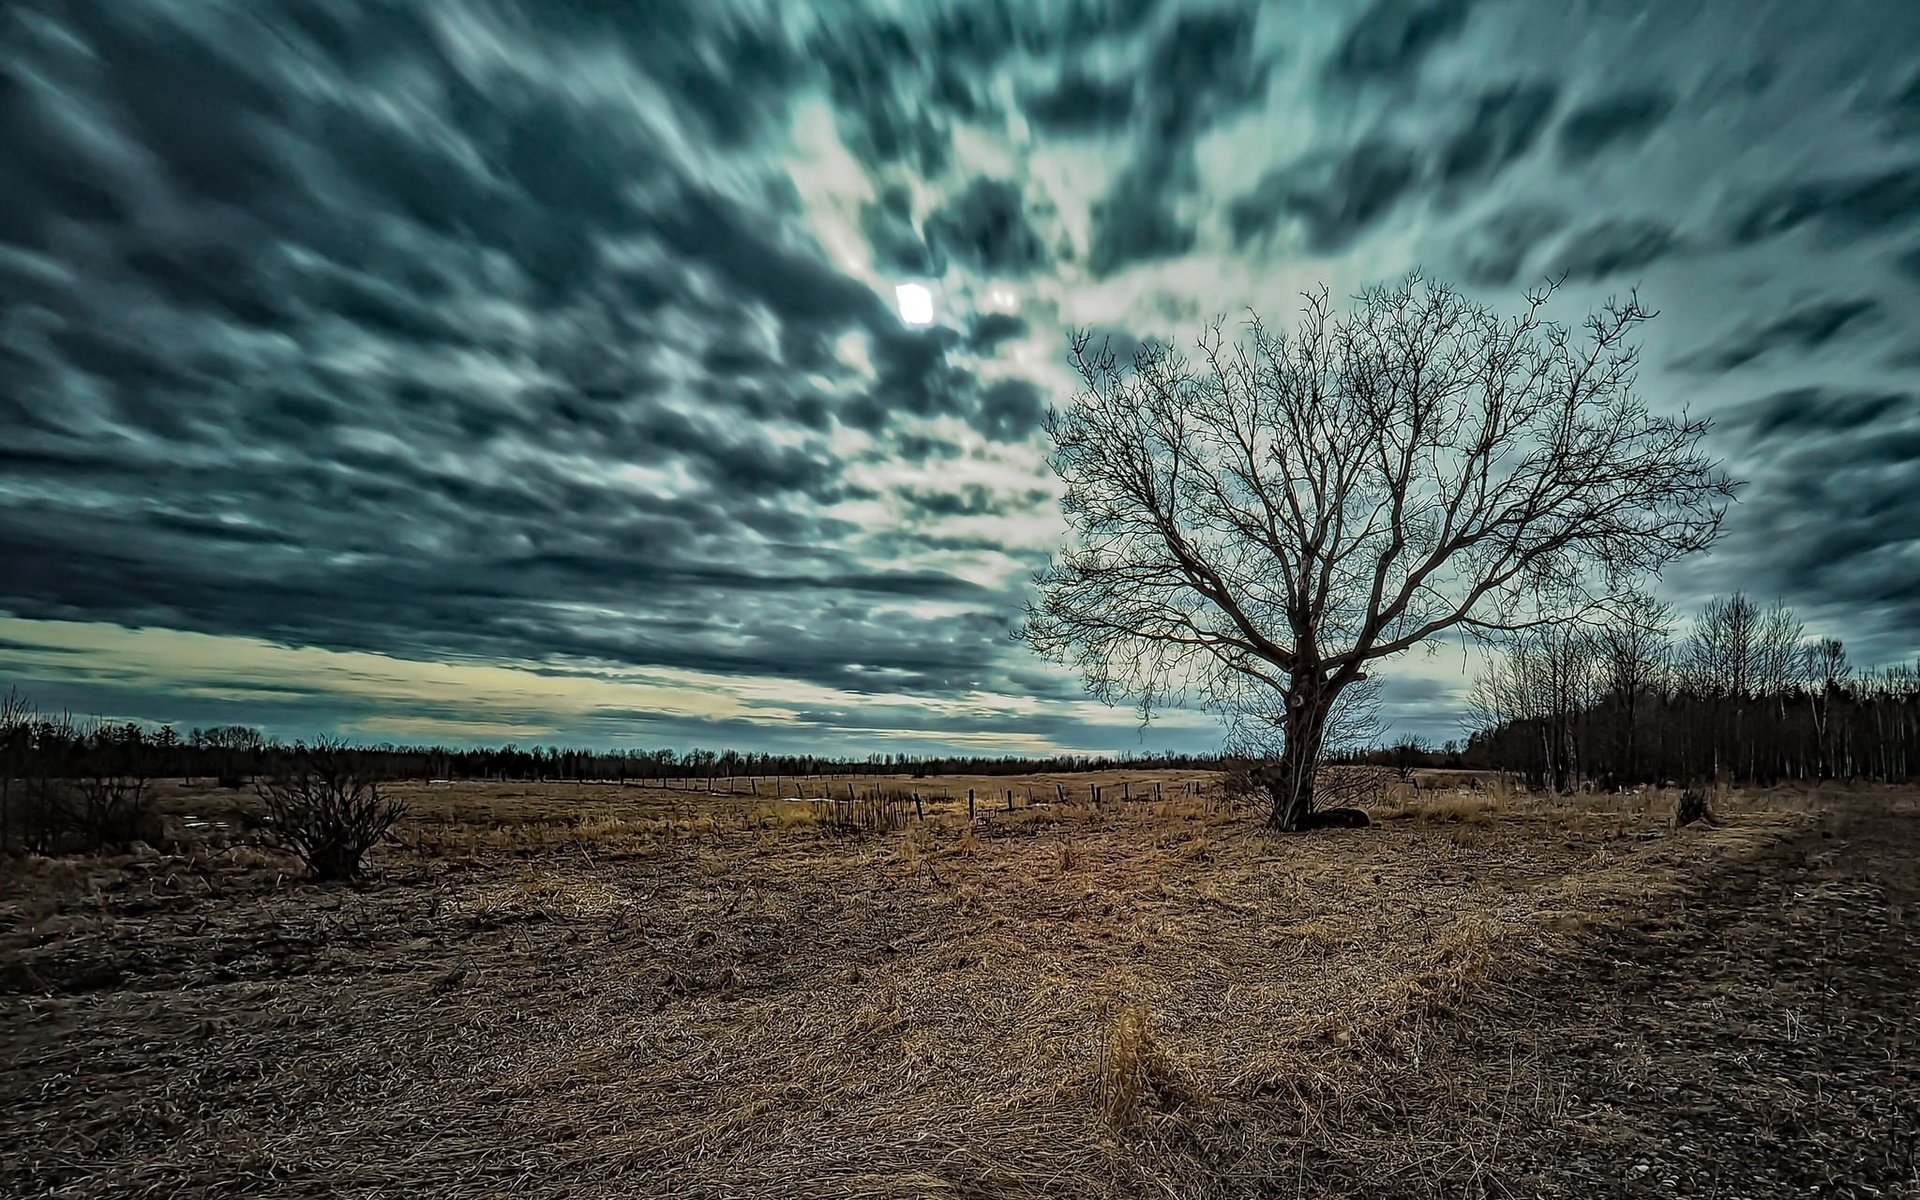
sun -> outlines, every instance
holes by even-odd
[[[902,320],[909,326],[922,327],[932,324],[934,317],[933,293],[927,286],[917,283],[902,283],[896,287],[896,299]]]

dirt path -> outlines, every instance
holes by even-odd
[[[1588,971],[1533,990],[1530,1017],[1554,1027],[1534,1045],[1555,1084],[1565,1087],[1563,1119],[1519,1139],[1496,1174],[1516,1194],[1736,1197],[1920,1197],[1920,818],[1914,802],[1880,793],[1845,799],[1813,831],[1702,882],[1682,903],[1608,939]],[[1497,1040],[1484,1028],[1475,1037],[1490,1049]]]

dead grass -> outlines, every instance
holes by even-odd
[[[1554,962],[1576,962],[1590,938],[1812,818],[1819,796],[1726,797],[1714,828],[1667,829],[1667,796],[1550,801],[1492,793],[1425,795],[1374,828],[1275,839],[1192,778],[1138,774],[1104,779],[1102,805],[1061,802],[1051,779],[899,781],[926,814],[895,831],[849,827],[820,802],[567,785],[422,789],[397,844],[375,852],[375,880],[355,889],[298,885],[285,862],[203,830],[172,850],[112,860],[30,861],[0,885],[0,1177],[9,1193],[223,1195],[248,1190],[340,1195],[1009,1196],[1229,1195],[1369,1172],[1384,1192],[1446,1174],[1448,1154],[1488,1154],[1521,1100],[1478,1096],[1442,1146],[1406,1137],[1410,1099],[1433,1089],[1441,1026]],[[220,798],[183,793],[171,803],[176,818]],[[1540,1093],[1525,1111],[1548,1120],[1565,1098]]]

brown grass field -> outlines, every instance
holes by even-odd
[[[0,1188],[5,1196],[862,1197],[1915,1195],[1920,1068],[1915,792],[1842,788],[1720,795],[1714,825],[1672,828],[1670,793],[1543,800],[1487,791],[1384,788],[1370,828],[1272,838],[1201,775],[1141,771],[1060,777],[1071,802],[1025,806],[1056,794],[1054,777],[882,781],[922,800],[854,813],[881,830],[835,828],[839,805],[609,784],[409,785],[413,812],[358,886],[312,886],[247,832],[248,794],[165,784],[168,845],[128,856],[16,862],[0,878]]]

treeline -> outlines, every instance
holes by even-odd
[[[1606,787],[1630,783],[1716,781],[1759,784],[1827,779],[1905,781],[1920,763],[1920,671],[1908,666],[1856,671],[1839,639],[1811,637],[1792,609],[1780,601],[1764,608],[1739,593],[1706,604],[1684,637],[1676,638],[1671,607],[1637,596],[1599,627],[1545,628],[1519,636],[1474,686],[1472,732],[1460,757],[1468,767],[1516,771],[1535,785],[1565,790],[1585,779]]]
[[[1218,755],[924,756],[876,753],[858,757],[743,752],[731,749],[586,750],[554,746],[458,748],[380,743],[357,745],[354,750],[384,778],[397,780],[650,781],[759,777],[987,775],[1084,772],[1126,766],[1144,769],[1216,769]],[[17,690],[0,695],[0,774],[22,775],[30,772],[78,779],[105,763],[138,768],[148,777],[209,778],[237,786],[248,778],[273,773],[297,747],[247,726],[231,725],[178,731],[175,727],[75,720],[69,715],[40,714]]]

